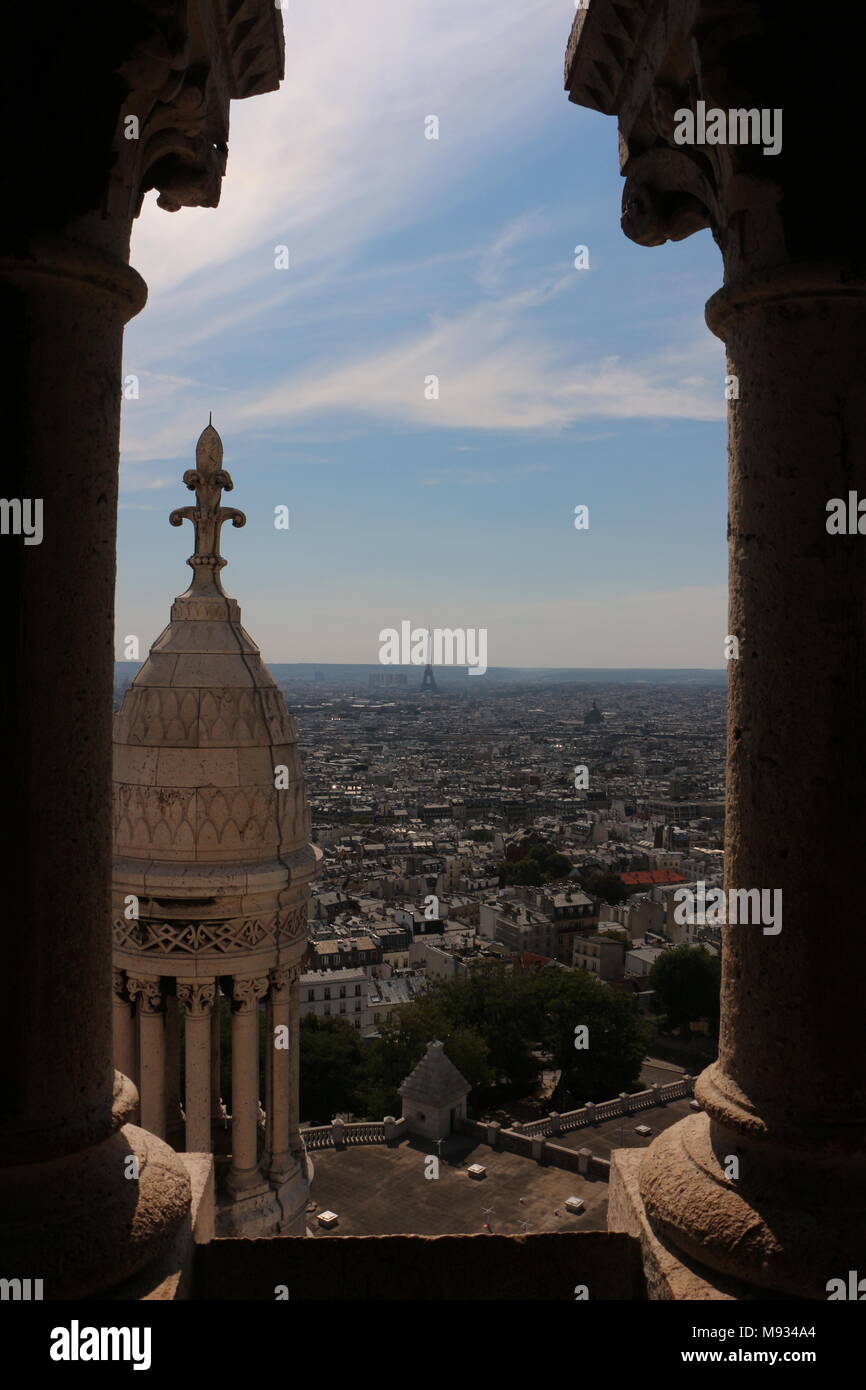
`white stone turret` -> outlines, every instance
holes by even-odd
[[[310,823],[293,719],[240,618],[239,606],[221,588],[219,534],[225,520],[242,527],[243,513],[220,506],[221,493],[232,488],[218,433],[209,423],[197,443],[196,468],[183,476],[197,503],[170,514],[173,526],[189,518],[196,529],[192,584],[172,605],[169,624],[154,643],[115,717],[113,902],[117,1066],[139,1084],[142,1125],[188,1151],[216,1152],[219,1184],[218,1232],[252,1234],[302,1229],[307,1172],[297,1125],[298,976],[305,951],[309,886],[321,855],[310,843]],[[231,1009],[231,1162],[218,1151],[225,1147],[226,1115],[220,1096],[220,1017]],[[182,1013],[185,1052],[185,1095],[180,1095],[179,1036]],[[259,1028],[265,1027],[264,1076],[259,1075]],[[258,1124],[260,1095],[267,1122]]]

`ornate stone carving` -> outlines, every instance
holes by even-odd
[[[754,265],[756,248],[768,265],[788,259],[781,213],[783,161],[778,155],[766,157],[760,143],[678,143],[675,136],[679,112],[702,109],[727,112],[780,107],[778,78],[758,55],[773,48],[768,23],[758,5],[744,5],[722,15],[710,0],[700,0],[675,19],[660,5],[650,14],[645,0],[595,0],[576,17],[566,58],[566,86],[573,101],[619,117],[621,170],[625,177],[621,225],[625,235],[646,247],[679,240],[710,226],[727,263],[738,266],[745,251]]]
[[[267,975],[260,977],[234,977],[232,981],[231,994],[232,1006],[235,1011],[247,1012],[257,1007],[258,1003],[268,993],[269,983]]]
[[[131,999],[138,999],[141,1011],[148,1014],[160,1013],[164,1010],[165,998],[163,981],[161,977],[151,977],[143,976],[135,977],[127,975],[127,987]]]
[[[172,689],[168,687],[139,686],[128,689],[115,722],[115,742],[121,744],[159,746],[196,746],[199,721],[199,690]]]
[[[282,1002],[288,999],[293,985],[299,979],[301,972],[301,965],[291,967],[283,966],[277,967],[269,971],[270,989],[271,997]]]
[[[185,486],[196,493],[196,507],[177,508],[170,513],[169,519],[171,526],[180,526],[185,518],[192,521],[195,529],[195,552],[186,562],[193,568],[194,578],[188,596],[195,599],[222,593],[218,572],[228,562],[220,555],[219,542],[221,527],[229,519],[235,528],[246,525],[246,515],[237,509],[220,506],[222,491],[233,490],[231,475],[222,468],[223,445],[217,432],[210,423],[198,439],[196,450],[196,468],[185,472],[183,478]]]
[[[269,971],[269,977],[270,985],[269,996],[272,1000],[281,1001],[289,996],[290,988],[289,971],[284,967],[279,967]]]
[[[195,789],[164,789],[117,783],[115,787],[114,807],[115,825],[115,845],[153,852],[163,849],[171,850],[176,858],[185,851],[191,854],[195,851]]]
[[[209,1013],[213,1006],[216,994],[216,985],[214,980],[207,981],[177,981],[177,998],[180,1007],[193,1017],[204,1017]]]
[[[229,860],[257,848],[264,854],[303,842],[306,836],[304,784],[301,778],[280,791],[268,783],[241,787],[162,787],[115,782],[115,844],[119,852],[129,849],[161,857],[160,851],[169,851],[167,858],[194,857],[194,850]]]
[[[276,89],[283,72],[282,28],[278,8],[257,0],[218,0],[204,24],[197,0],[137,0],[133,6],[138,20],[138,40],[119,72],[130,88],[119,114],[116,144],[126,176],[120,186],[126,190],[132,216],[138,214],[145,191],[159,189],[158,206],[172,212],[183,206],[217,206],[226,165],[230,99]],[[126,124],[132,115],[138,123],[137,139],[126,138]]]
[[[257,656],[247,659],[258,683],[254,688],[189,689],[160,686],[136,685],[129,689],[115,719],[115,741],[118,745],[174,747],[230,747],[295,744],[297,736],[294,720],[286,710],[279,692],[266,685],[267,675]]]
[[[130,1003],[130,998],[127,988],[126,970],[113,967],[113,993],[117,1001],[127,1004]]]
[[[307,905],[303,904],[286,914],[279,912],[269,919],[250,918],[234,919],[226,922],[180,923],[149,921],[143,918],[133,922],[120,916],[114,922],[114,939],[116,947],[164,954],[215,951],[225,953],[268,945],[284,944],[303,937],[307,924]]]

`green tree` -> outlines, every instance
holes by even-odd
[[[546,972],[542,1041],[561,1073],[553,1098],[556,1109],[582,1105],[587,1100],[598,1101],[611,1098],[637,1084],[652,1030],[637,1016],[630,996],[605,985],[583,971],[565,972]],[[585,1033],[575,1031],[585,1028]]]
[[[583,890],[592,896],[599,898],[611,905],[615,905],[626,900],[629,895],[629,890],[622,882],[619,876],[611,871],[594,868],[582,869],[580,876],[580,883]]]
[[[668,1026],[680,1028],[686,1038],[691,1035],[690,1023],[698,1019],[707,1019],[713,1028],[717,1028],[720,1009],[721,964],[718,957],[710,954],[703,946],[683,945],[663,952],[657,959],[649,975],[648,984],[654,990],[658,1010],[665,1015]]]
[[[429,993],[397,1009],[386,1018],[379,1030],[380,1036],[367,1045],[365,1075],[361,1091],[363,1113],[375,1118],[400,1113],[399,1086],[422,1058],[430,1041],[437,1039],[443,1042],[445,1053],[473,1088],[489,1085],[493,1077],[487,1045],[480,1034],[456,1022],[443,1007],[436,987]]]
[[[524,1091],[532,1088],[539,1067],[532,1051],[536,1032],[524,1006],[527,995],[525,974],[495,965],[473,970],[464,981],[444,983],[440,988],[442,1006],[458,1025],[476,1032],[487,1045],[493,1081]]]
[[[514,884],[532,886],[540,886],[545,883],[564,878],[569,874],[572,866],[568,859],[540,837],[531,835],[525,837],[521,844],[519,857],[500,861],[496,865],[500,880],[500,886]]]
[[[353,1026],[340,1017],[322,1018],[310,1016],[301,1020],[299,1031],[300,1039],[300,1109],[303,1119],[316,1124],[328,1123],[339,1111],[354,1112],[365,1073],[364,1044]]]

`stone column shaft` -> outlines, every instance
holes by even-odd
[[[228,1185],[233,1194],[238,1195],[259,1185],[262,1179],[258,1166],[259,1068],[258,1003],[267,990],[267,979],[237,978],[233,982],[232,1044],[232,1154]]]
[[[270,1128],[270,1157],[269,1178],[278,1183],[286,1179],[293,1164],[290,1142],[291,1092],[292,1081],[291,1066],[291,1011],[290,1004],[292,983],[290,971],[279,969],[271,972],[270,1024],[266,1047],[271,1056],[270,1077],[270,1089],[267,1100]]]
[[[289,1012],[290,1044],[289,1051],[289,1148],[292,1153],[297,1154],[303,1152],[303,1144],[300,1133],[299,1107],[300,1013],[300,989],[299,978],[297,974],[291,982]]]
[[[180,1030],[177,997],[169,992],[165,999],[165,1091],[166,1131],[175,1129],[183,1122],[180,1101]]]
[[[272,5],[260,0],[240,24],[218,6],[134,5],[108,29],[98,6],[57,7],[51,16],[51,58],[9,65],[0,96],[4,128],[17,132],[7,151],[7,184],[15,190],[0,225],[0,308],[7,350],[2,411],[4,431],[3,500],[11,508],[13,532],[0,537],[0,724],[4,737],[0,840],[4,888],[0,985],[0,1268],[12,1276],[33,1273],[43,1280],[46,1299],[82,1298],[112,1288],[153,1261],[185,1218],[190,1205],[189,1178],[164,1145],[130,1125],[132,1090],[112,1068],[111,935],[111,714],[113,683],[117,489],[123,326],[146,302],[145,282],[127,265],[132,222],[147,188],[158,186],[163,208],[217,203],[225,158],[230,100],[277,88],[282,70],[281,22]],[[45,16],[32,9],[17,12],[13,50],[35,55],[44,36]],[[57,111],[76,136],[75,156],[46,160]],[[124,1155],[142,1157],[138,1183],[124,1177]],[[129,1057],[128,1020],[122,1020],[120,1043]]]
[[[211,1113],[213,1119],[222,1119],[224,1114],[222,1105],[221,1088],[221,1023],[222,1013],[221,996],[217,985],[215,992],[210,1039],[210,1071]]]
[[[211,1059],[210,1032],[214,1018],[213,1008],[215,985],[213,979],[191,982],[178,982],[178,1002],[184,1011],[186,1150],[190,1152],[211,1152]]]
[[[264,1001],[263,1098],[263,1105],[265,1117],[261,1165],[263,1173],[269,1171],[272,1151],[273,1129],[273,1109],[271,1100],[273,1083],[273,1022],[273,985]]]
[[[114,1060],[116,1069],[138,1086],[138,1067],[136,1025],[134,1006],[127,992],[124,971],[114,970],[113,1016]]]
[[[572,100],[619,116],[624,232],[643,246],[657,246],[710,227],[724,261],[724,286],[707,305],[708,325],[726,343],[729,410],[729,634],[739,645],[729,663],[726,848],[720,1055],[694,1086],[706,1113],[685,1119],[655,1139],[640,1166],[640,1194],[652,1233],[697,1265],[746,1289],[825,1300],[829,1282],[866,1261],[866,1087],[861,1070],[866,1007],[866,938],[851,904],[866,837],[863,771],[866,766],[866,514],[860,529],[858,502],[866,493],[866,401],[862,381],[866,333],[866,293],[860,220],[851,198],[850,171],[857,164],[859,132],[846,115],[858,78],[855,59],[830,26],[815,26],[806,43],[795,28],[781,26],[771,0],[720,7],[703,0],[689,7],[661,0],[647,23],[645,6],[625,0],[595,0],[575,21],[566,64]],[[809,85],[817,71],[833,70],[821,104],[821,128],[832,137],[816,139]],[[727,126],[716,143],[697,131],[698,106]],[[742,138],[730,126],[749,109],[761,117],[761,135]],[[833,535],[827,525],[832,499],[837,502],[854,530]]]
[[[25,545],[22,534],[0,538],[0,575],[7,598],[0,619],[0,716],[5,733],[3,854],[5,858],[4,961],[0,990],[4,1045],[0,1057],[0,1166],[47,1160],[99,1142],[112,1132],[111,941],[111,725],[117,472],[122,331],[125,321],[143,305],[146,291],[141,278],[121,261],[89,249],[47,242],[31,255],[0,257],[0,303],[10,361],[4,410],[4,497],[42,501],[42,543]],[[63,1039],[63,1065],[58,1067],[57,1040]]]
[[[651,1148],[640,1182],[654,1224],[688,1254],[722,1273],[788,1292],[826,1298],[826,1282],[862,1262],[866,1248],[866,1090],[862,1075],[862,1040],[866,1031],[866,939],[851,908],[851,875],[866,837],[862,771],[866,763],[866,605],[866,535],[829,535],[827,503],[855,486],[850,460],[866,456],[866,406],[858,377],[866,346],[866,284],[832,278],[825,268],[798,267],[753,284],[720,291],[708,304],[708,322],[725,341],[740,395],[730,406],[729,632],[739,640],[739,657],[730,663],[725,886],[729,890],[768,890],[777,922],[723,926],[723,985],[719,1060],[699,1077],[694,1091],[709,1115],[674,1127]],[[696,1177],[689,1203],[674,1215],[671,1182],[687,1164]],[[712,1174],[712,1201],[699,1198],[704,1174]],[[737,1178],[723,1180],[731,1158],[737,1159]]]
[[[140,977],[129,981],[130,991],[139,995],[140,1109],[142,1127],[160,1138],[165,1138],[166,1120],[165,1087],[166,1055],[165,1011],[162,980],[157,977]]]

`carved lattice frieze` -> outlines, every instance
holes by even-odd
[[[260,946],[282,944],[301,938],[307,929],[307,905],[303,904],[286,914],[279,913],[270,918],[242,918],[226,922],[174,923],[118,918],[114,924],[115,947],[158,954],[212,952],[227,953]]]

